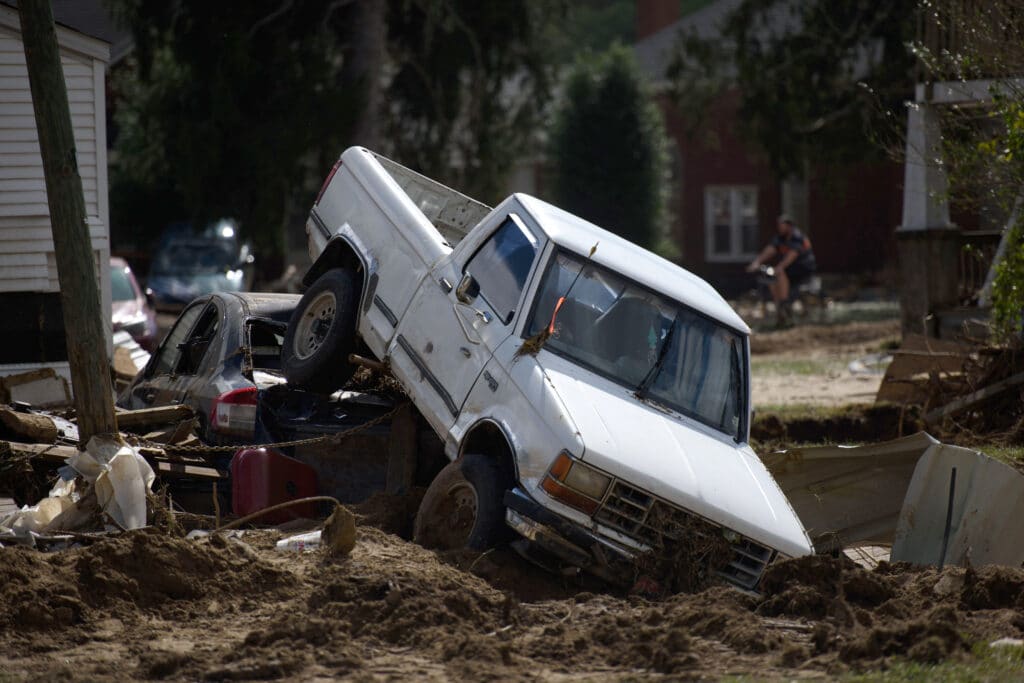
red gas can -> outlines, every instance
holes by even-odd
[[[237,451],[230,463],[232,482],[232,507],[235,514],[243,516],[283,502],[316,495],[316,471],[308,465],[285,455],[274,449],[260,448],[247,448]],[[273,512],[261,517],[259,521],[278,523],[301,517],[313,518],[317,516],[316,503],[305,503]]]

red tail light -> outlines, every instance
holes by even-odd
[[[342,163],[341,158],[339,158],[335,163],[332,168],[319,191],[315,200],[314,205],[318,205],[325,191]]]
[[[210,416],[210,429],[220,433],[230,433],[251,436],[255,431],[258,388],[254,387],[246,387],[221,394],[214,399]]]

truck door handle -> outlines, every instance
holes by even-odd
[[[446,278],[442,277],[439,281],[439,284],[441,288],[446,294],[452,292],[453,286],[450,281]]]
[[[467,358],[471,358],[471,352],[467,347],[461,346],[463,347],[459,347],[459,349],[463,355]]]

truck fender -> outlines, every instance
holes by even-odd
[[[514,440],[505,426],[492,418],[481,418],[468,429],[459,447],[457,457],[461,457],[467,453],[478,453],[499,459],[503,469],[513,482],[519,482],[518,467],[515,456],[516,450],[514,444]]]
[[[370,249],[366,247],[346,221],[330,238],[321,253],[303,277],[302,284],[308,287],[325,272],[335,267],[349,267],[361,272],[362,280],[360,309],[365,312],[372,300],[378,278],[378,261]]]

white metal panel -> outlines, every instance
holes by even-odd
[[[33,166],[41,166],[41,159],[39,153],[31,154],[17,154],[19,153],[6,154],[0,150],[0,163],[30,167]],[[83,149],[77,150],[77,155],[79,167],[96,165],[96,156],[94,152],[88,151],[88,146]]]
[[[44,176],[41,166],[14,166],[6,167],[0,166],[0,179],[38,178],[42,180]],[[80,175],[83,179],[96,178],[97,174],[96,168],[90,167],[80,168]]]
[[[105,144],[103,65],[95,59],[68,51],[62,43],[61,58],[69,97],[79,170],[82,177],[87,214],[101,219],[104,227],[109,219],[106,215],[106,183],[99,184],[92,179],[99,178],[97,167],[101,160],[105,164],[105,151],[99,143]],[[6,178],[33,178],[41,180],[43,176],[27,69],[20,38],[15,32],[0,29],[0,54],[4,55],[0,67],[0,165]],[[45,186],[21,183],[14,186],[0,186],[0,216],[48,216]]]
[[[0,5],[0,291],[59,291],[44,177],[30,89],[16,11]],[[97,262],[104,310],[109,310],[109,256],[106,158],[104,65],[109,58],[109,47],[104,43],[58,26],[58,39],[72,117],[72,123],[90,233]]]
[[[42,177],[32,178],[18,178],[6,179],[0,176],[0,199],[6,194],[40,192],[45,194],[45,182]],[[95,192],[97,185],[97,179],[93,177],[81,179],[83,189],[86,193]]]
[[[0,239],[0,248],[3,252],[11,254],[41,252],[45,251],[48,248],[52,249],[52,243],[46,241],[32,240]]]
[[[0,255],[0,268],[6,270],[10,268],[21,267],[37,267],[46,265],[46,258],[44,254],[38,253],[6,253],[5,249]]]
[[[21,106],[16,104],[9,107],[5,104],[0,104],[0,129],[35,130],[35,122],[34,115],[30,110],[27,114],[12,110],[16,106]],[[93,112],[80,112],[72,111],[72,125],[74,129],[93,126],[95,122]]]
[[[7,90],[0,93],[5,101],[13,103],[31,102],[31,92],[24,90]],[[77,102],[92,101],[93,93],[89,90],[82,90],[77,89],[68,91],[69,102],[73,103]]]
[[[4,115],[21,124],[28,124],[23,127],[35,128],[34,111],[32,102],[6,102],[3,108]],[[68,103],[73,120],[94,116],[95,112],[95,107],[92,101]],[[92,83],[84,79],[79,79],[81,82],[76,90],[90,92],[92,88],[85,88]],[[72,84],[68,83],[68,91],[72,91]],[[24,86],[28,87],[28,81],[26,77]]]
[[[7,239],[52,239],[52,234],[48,216],[12,217],[0,216],[0,241]],[[102,224],[95,218],[88,218],[90,236],[94,240],[106,236],[106,226]]]
[[[993,564],[1019,568],[1024,560],[1024,525],[1020,524],[1024,511],[1024,476],[1015,469],[980,452],[945,444],[935,444],[922,455],[907,489],[897,526],[891,556],[893,561],[903,561],[923,565],[936,564],[940,565],[981,566]]]

